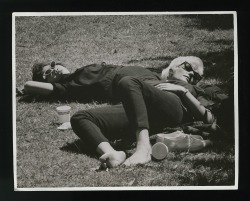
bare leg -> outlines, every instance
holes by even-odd
[[[126,158],[126,156],[125,152],[121,151],[118,151],[114,150],[112,146],[107,142],[103,142],[99,144],[96,150],[102,156],[99,159],[104,167],[108,167],[110,168],[118,166],[124,162]]]
[[[151,145],[149,139],[149,133],[147,129],[143,129],[143,130],[138,131],[136,135],[137,143],[136,149],[135,153],[124,162],[124,163],[126,166],[140,164],[144,164],[150,161],[151,161],[151,156],[152,150]]]

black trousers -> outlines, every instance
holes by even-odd
[[[128,138],[135,139],[135,133],[137,129],[149,129],[151,135],[162,131],[162,129],[168,126],[176,126],[183,122],[185,112],[180,99],[176,94],[170,92],[162,91],[136,78],[127,76],[117,81],[116,88],[116,97],[121,100],[122,104],[87,110],[85,111],[80,111],[74,114],[71,119],[72,130],[78,135],[81,140],[95,148],[102,142],[109,142],[109,140]]]

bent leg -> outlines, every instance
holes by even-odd
[[[80,139],[84,142],[90,145],[95,149],[102,142],[109,142],[109,140],[119,139],[128,137],[124,136],[129,133],[131,129],[130,128],[127,117],[124,110],[123,106],[121,104],[119,105],[103,107],[92,109],[79,111],[74,114],[71,118],[71,124],[73,130]]]
[[[107,167],[113,167],[117,166],[121,164],[125,161],[126,157],[125,153],[122,151],[117,151],[113,149],[109,142],[109,139],[113,139],[117,138],[122,137],[122,134],[126,133],[129,127],[127,118],[122,105],[116,105],[118,106],[105,107],[93,109],[85,111],[80,111],[76,113],[72,116],[71,121],[72,129],[81,140],[92,147],[94,149],[101,155],[100,160],[102,163],[106,163]]]
[[[154,132],[161,131],[164,127],[176,125],[180,123],[183,117],[183,111],[182,107],[181,102],[178,96],[172,93],[166,92],[161,91],[152,86],[145,83],[135,78],[131,77],[123,77],[119,82],[117,88],[118,96],[122,102],[128,118],[129,122],[132,127],[136,132],[137,145],[135,153],[129,158],[125,161],[125,165],[141,164],[149,162],[151,159],[150,155],[152,151],[149,139],[149,129]]]
[[[182,104],[180,98],[176,94],[169,92],[160,90],[138,79],[131,77],[124,77],[119,81],[118,85],[117,96],[122,102],[128,118],[129,122],[135,130],[140,129],[149,129],[154,132],[159,131],[167,126],[175,126],[179,125],[182,121],[183,117],[183,109]]]
[[[137,142],[136,149],[135,153],[124,162],[124,165],[129,166],[129,165],[144,164],[150,161],[151,161],[151,156],[152,150],[151,145],[149,139],[149,133],[147,129],[141,129],[143,130],[138,130],[137,134],[136,132],[136,136]]]

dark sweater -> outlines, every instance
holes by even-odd
[[[100,64],[90,64],[92,65],[85,66],[78,69],[73,73],[63,75],[59,82],[53,84],[54,90],[54,95],[65,98],[87,101],[95,100],[100,101],[112,101],[113,97],[112,96],[112,83],[116,80],[121,78],[125,76],[132,76],[142,80],[142,81],[153,80],[160,80],[159,75],[145,68],[136,66],[123,66]]]

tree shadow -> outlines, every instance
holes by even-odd
[[[215,52],[201,53],[198,55],[201,59],[202,58],[205,68],[204,69],[204,77],[207,78],[213,78],[220,79],[226,81],[231,78],[234,72],[234,51],[231,49],[227,49],[227,50],[219,52]]]
[[[194,55],[201,58],[203,62],[205,67],[204,70],[204,77],[207,78],[213,78],[218,79],[222,81],[228,81],[232,76],[234,72],[234,53],[233,48],[218,52],[207,52],[195,53]],[[151,67],[146,67],[151,71],[157,73],[160,75],[163,69],[165,69],[171,62],[175,57],[171,57],[165,56],[167,57],[155,57],[143,58],[139,60],[132,60],[127,63],[131,63],[138,62],[149,60],[154,60],[165,61],[164,64]],[[212,41],[216,43],[231,44],[233,42],[231,41],[222,40],[218,40],[216,41]]]
[[[196,27],[202,29],[206,29],[212,31],[216,29],[226,30],[231,29],[233,29],[234,25],[233,16],[233,14],[198,14],[194,15],[184,15],[181,17],[194,19],[194,23],[190,25],[185,25],[188,27]]]
[[[164,69],[169,66],[170,62],[174,59],[174,57],[166,56],[159,56],[155,57],[148,57],[140,59],[137,59],[131,60],[126,63],[135,65],[136,63],[140,63],[144,61],[163,61],[163,64],[157,65],[150,67],[145,67],[151,71],[156,73],[160,75],[163,69]]]

